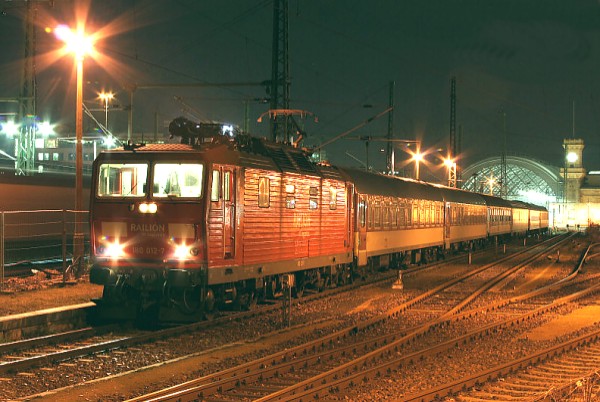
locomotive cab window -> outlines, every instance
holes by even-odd
[[[203,165],[190,163],[184,164],[158,163],[154,166],[153,193],[153,197],[158,198],[172,198],[176,197],[195,198],[200,197],[202,193],[203,173]]]
[[[98,185],[97,192],[98,197],[141,197],[145,195],[146,182],[148,171],[148,165],[144,163],[133,164],[125,163],[107,163],[101,165],[99,168]]]

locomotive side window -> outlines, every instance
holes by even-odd
[[[102,164],[99,169],[98,186],[97,191],[98,197],[140,197],[145,195],[145,191],[148,168],[148,164],[129,164],[110,163],[108,164]]]
[[[285,186],[286,196],[286,208],[291,209],[295,209],[296,204],[295,197],[295,186],[290,184],[286,184]]]
[[[309,209],[313,210],[318,209],[318,188],[316,187],[310,187],[309,190]]]
[[[337,209],[337,189],[333,188],[330,188],[330,195],[329,206],[330,210],[334,210]]]
[[[224,174],[223,193],[223,197],[224,201],[230,201],[231,197],[231,172],[227,171]]]
[[[220,193],[220,171],[218,170],[213,170],[212,172],[212,176],[211,197],[211,201],[219,201]]]
[[[192,197],[196,198],[201,196],[202,192],[203,174],[203,165],[190,163],[184,164],[177,164],[157,163],[154,167],[153,192],[153,197],[157,198],[172,197]]]
[[[270,205],[270,179],[266,177],[260,177],[258,187],[258,206],[262,208],[268,208]]]

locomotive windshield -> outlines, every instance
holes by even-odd
[[[156,163],[153,167],[153,182],[151,187],[153,198],[174,198],[178,197],[189,198],[199,198],[202,194],[203,172],[203,165],[196,163]],[[106,163],[99,166],[98,187],[97,191],[98,197],[113,198],[145,197],[147,193],[149,173],[149,163]]]
[[[98,197],[141,197],[145,195],[144,192],[146,186],[148,171],[148,164],[144,163],[138,163],[134,164],[128,163],[110,163],[106,164],[102,164],[99,169],[98,186]]]
[[[153,180],[153,198],[170,197],[190,197],[197,198],[201,196],[202,190],[203,165],[195,163],[184,164],[158,163],[154,165]]]

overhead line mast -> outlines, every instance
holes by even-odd
[[[36,41],[35,19],[37,12],[37,2],[29,0],[26,4],[24,58],[20,92],[19,97],[19,108],[17,118],[21,125],[15,144],[16,159],[15,164],[16,173],[21,175],[26,174],[30,174],[34,171],[35,155],[35,142],[36,128],[35,124],[36,110],[36,73],[35,69]]]
[[[272,69],[270,91],[270,109],[273,110],[289,109],[290,95],[290,88],[291,84],[289,75],[288,44],[288,30],[289,26],[288,15],[288,0],[275,0],[273,11],[273,31],[272,54]],[[270,129],[271,139],[275,142],[279,140],[287,141],[289,137],[290,120],[291,116],[285,113],[281,113],[273,115],[270,121]]]

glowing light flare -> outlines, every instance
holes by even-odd
[[[41,122],[37,124],[37,131],[43,136],[47,136],[54,135],[55,133],[54,129],[55,125],[50,123],[50,122],[45,121],[47,122]]]
[[[155,203],[141,203],[138,208],[139,212],[144,214],[148,213],[151,214],[155,214],[157,211],[157,204]]]
[[[2,128],[1,132],[6,135],[11,137],[16,135],[19,133],[20,129],[20,125],[15,123],[14,121],[8,121],[4,123],[2,123],[1,128]]]
[[[71,30],[67,25],[59,25],[54,30],[55,37],[65,43],[65,52],[72,53],[79,59],[83,59],[87,54],[94,56],[95,52],[94,47],[94,36],[86,36],[82,27],[80,27],[75,31]]]
[[[445,158],[443,162],[446,167],[451,168],[455,166],[456,166],[456,162],[453,159],[449,158]]]
[[[104,93],[106,92],[102,92],[98,94],[99,99],[103,101],[104,103],[108,104],[108,102],[114,98],[114,94],[112,92]]]
[[[423,160],[424,155],[421,153],[419,152],[415,152],[417,153],[412,154],[412,160],[418,162],[424,161]]]
[[[113,259],[123,257],[125,256],[125,250],[124,252],[125,244],[120,243],[118,239],[111,242],[109,241],[105,243],[103,254],[105,256]]]
[[[566,158],[569,163],[573,163],[577,161],[578,159],[578,155],[574,152],[569,152],[566,156]]]
[[[183,260],[189,258],[191,254],[190,252],[191,250],[191,246],[186,245],[185,242],[181,244],[176,244],[174,250],[173,257],[179,260]]]

